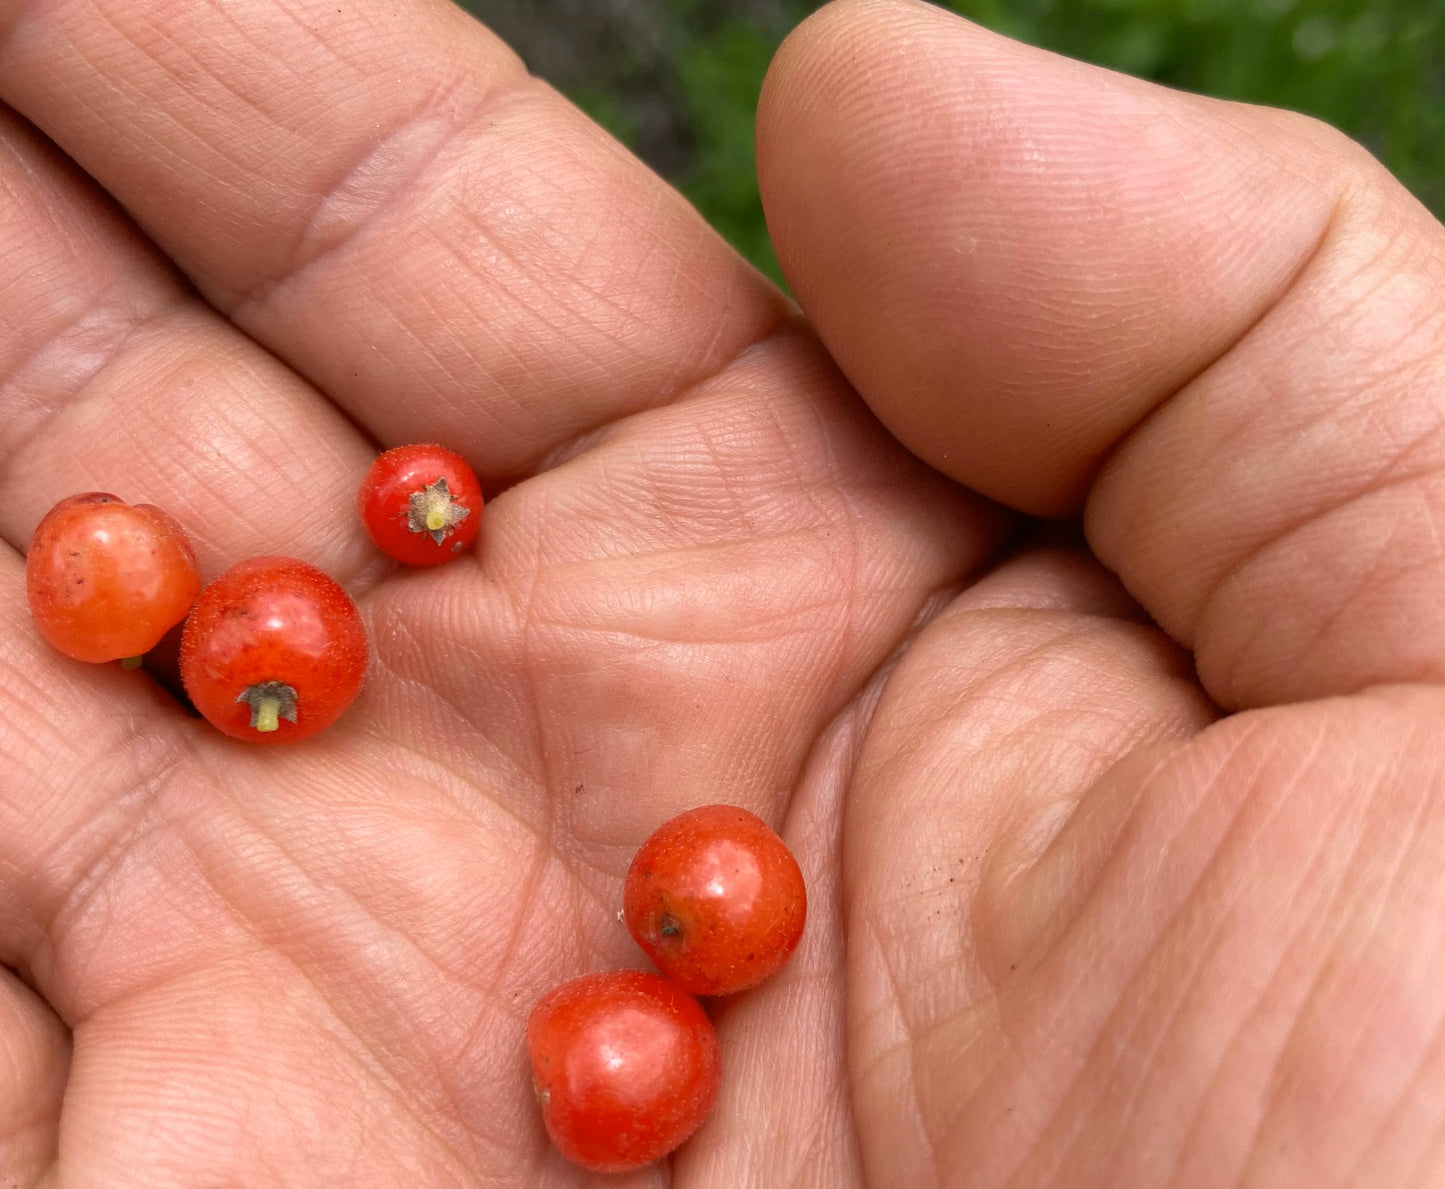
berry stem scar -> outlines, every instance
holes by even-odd
[[[250,726],[259,732],[272,732],[278,730],[280,717],[294,724],[297,720],[297,695],[294,687],[278,681],[268,681],[249,686],[235,700],[249,704],[251,711]]]

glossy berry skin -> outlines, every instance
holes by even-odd
[[[557,987],[535,1005],[527,1025],[527,1042],[533,1068],[534,1086],[547,1130],[555,1146],[569,1160],[594,1172],[617,1172],[636,1168],[662,1158],[686,1140],[705,1120],[716,1098],[721,1074],[718,1040],[714,1027],[695,999],[669,981],[649,972],[626,970],[584,976]]]
[[[413,566],[431,566],[450,560],[474,544],[482,517],[483,501],[478,479],[468,464],[456,453],[436,444],[398,446],[380,455],[370,466],[358,492],[358,512],[368,533],[378,548],[394,559]]]
[[[69,657],[95,663],[138,657],[153,648],[168,630],[182,620],[200,592],[201,580],[190,543],[176,520],[150,504],[128,505],[112,494],[93,492],[70,497],[55,505],[35,529],[26,558],[27,596],[37,627],[49,643]]]
[[[200,713],[225,734],[254,743],[282,744],[308,738],[332,723],[356,697],[364,678],[368,654],[365,627],[354,603],[337,582],[312,565],[287,557],[258,557],[233,565],[204,590],[186,623],[181,641],[180,668],[185,690]],[[267,714],[265,693],[279,690]]]
[[[726,995],[751,987],[781,968],[798,944],[806,918],[806,890],[799,866],[785,843],[758,816],[732,805],[710,805],[689,811],[665,823],[646,840],[632,861],[624,886],[624,919],[633,937],[664,974],[695,995]]]

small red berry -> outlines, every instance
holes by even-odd
[[[793,952],[803,932],[806,915],[806,890],[799,866],[785,843],[760,818],[737,806],[713,805],[691,810],[665,823],[644,842],[630,866],[624,888],[624,918],[633,937],[666,975],[695,995],[726,995],[753,986],[780,968]]]
[[[227,735],[254,742],[285,743],[310,737],[332,723],[350,704],[360,689],[368,660],[365,628],[355,605],[340,585],[316,567],[290,557],[260,557],[234,564],[203,591],[184,627],[179,663],[184,687],[198,711]]]
[[[397,446],[375,458],[358,491],[358,511],[369,535],[378,548],[394,559],[415,566],[431,566],[451,559],[469,547],[477,537],[484,502],[476,475],[462,457],[438,444]]]
[[[558,1150],[571,1161],[595,1172],[620,1172],[658,1160],[682,1144],[705,1120],[717,1095],[721,1074],[717,1036],[712,1024],[695,999],[667,980],[648,972],[628,970],[583,976],[560,985],[536,1004],[527,1023],[527,1042],[534,1073],[534,1086],[548,1133]]]
[[[165,633],[183,619],[200,591],[201,582],[191,546],[179,524],[165,512],[149,504],[128,505],[112,494],[93,492],[70,497],[57,503],[35,529],[26,557],[27,595],[38,628],[50,644],[72,658],[95,663],[136,658],[153,648]]]

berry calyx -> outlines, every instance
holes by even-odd
[[[418,491],[412,492],[409,497],[408,527],[412,533],[428,533],[435,544],[440,545],[455,531],[455,527],[470,514],[469,509],[456,502],[448,489],[446,478],[442,477]]]
[[[283,682],[272,680],[249,686],[238,695],[236,701],[246,703],[251,709],[250,726],[257,731],[270,732],[279,729],[279,721],[283,718],[295,725],[297,721],[297,694],[293,687]]]
[[[566,1158],[593,1172],[617,1172],[640,1167],[671,1153],[703,1123],[714,1104],[721,1078],[718,1040],[712,1024],[694,998],[669,981],[649,972],[626,970],[584,976],[557,987],[536,1004],[527,1024],[527,1042],[533,1069],[534,1087],[549,1137]]]
[[[358,512],[371,539],[386,555],[410,565],[429,566],[448,561],[469,547],[476,540],[483,504],[479,482],[469,465],[456,453],[436,444],[419,444],[391,448],[374,460],[358,490]]]
[[[38,629],[51,645],[73,659],[96,663],[120,660],[130,668],[185,616],[201,590],[200,576],[189,540],[180,525],[164,511],[149,504],[130,505],[110,493],[92,492],[73,496],[57,503],[35,528],[26,559],[27,596]]]
[[[182,682],[198,711],[214,726],[233,737],[259,743],[284,743],[305,739],[328,726],[349,706],[361,687],[368,659],[365,628],[356,606],[337,582],[315,567],[293,558],[263,556],[233,565],[201,593],[183,631],[180,658]]]
[[[633,859],[624,884],[624,919],[630,933],[663,973],[694,995],[729,995],[757,984],[783,966],[801,939],[806,917],[806,889],[798,864],[784,842],[760,818],[737,806],[712,804],[672,818],[646,840]]]

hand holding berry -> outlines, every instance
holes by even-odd
[[[5,7],[0,209],[8,271],[0,318],[0,600],[0,1131],[0,1176],[27,1185],[575,1189],[590,1179],[552,1150],[529,1085],[526,1014],[552,985],[641,960],[615,911],[633,852],[660,821],[708,799],[739,801],[779,827],[807,877],[811,925],[779,974],[714,1010],[726,1072],[711,1118],[639,1185],[907,1189],[1004,1184],[1136,1189],[1440,1182],[1439,920],[1445,882],[1439,675],[1445,672],[1440,421],[1443,231],[1359,150],[1303,120],[1156,89],[1004,41],[921,3],[849,0],[827,7],[787,44],[764,91],[757,140],[770,228],[807,323],[661,184],[450,3],[75,3]],[[54,500],[99,487],[181,510],[204,573],[265,553],[303,557],[349,590],[372,634],[373,664],[345,725],[292,748],[234,746],[148,677],[60,657],[31,626],[20,554]],[[385,444],[445,441],[495,490],[479,554],[419,576],[380,559],[355,517],[356,482]],[[287,732],[286,675],[267,668],[227,710]],[[475,524],[450,479],[412,537]],[[1057,521],[1040,540],[1019,514]]]

